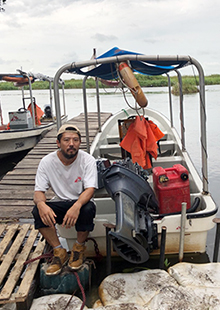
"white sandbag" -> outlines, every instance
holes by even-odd
[[[95,309],[103,306],[103,305],[100,299],[98,299],[98,301],[97,299],[93,305],[93,309]]]
[[[175,278],[178,283],[183,286],[199,286],[212,287],[219,288],[220,291],[220,263],[210,263],[202,264],[182,263],[178,263],[168,269],[168,273],[174,278]]]
[[[178,286],[177,282],[165,271],[158,269],[153,270],[146,270],[135,273],[129,273],[125,274],[121,273],[109,275],[108,277],[103,280],[99,287],[99,296],[104,306],[109,305],[115,305],[123,303],[132,303],[144,306],[153,298],[155,294],[159,292],[161,288],[168,285],[173,286]]]
[[[147,306],[149,310],[170,310],[170,309],[174,310],[178,310],[182,309],[187,310],[207,310],[207,307],[205,307],[193,292],[192,293],[190,289],[183,287],[171,286],[167,286],[163,288],[162,288],[159,293],[154,296]]]
[[[215,310],[220,310],[220,290],[219,288],[209,287],[200,287],[190,286],[189,289],[194,293],[198,300],[200,300],[201,305],[203,305],[204,309]],[[200,309],[202,309],[201,307],[200,305]]]
[[[100,307],[96,308],[92,308],[94,309],[99,310],[148,310],[148,308],[143,307],[143,306],[132,303],[126,303],[126,304],[110,305]],[[88,309],[91,310],[93,309]]]
[[[78,297],[74,296],[72,298],[67,308],[66,306],[69,301],[71,297],[71,295],[65,294],[53,294],[55,295],[51,295],[43,296],[33,300],[30,310],[45,310],[49,309],[58,310],[64,309],[69,310],[75,309],[73,310],[80,310],[82,303],[82,302]],[[85,305],[84,309],[88,309]]]

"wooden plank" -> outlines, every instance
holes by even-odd
[[[23,190],[32,190],[34,189],[33,185],[26,184],[21,181],[23,180],[17,180],[17,184],[14,185],[13,188],[14,191],[18,191],[22,189]],[[1,190],[0,192],[8,191],[8,190],[12,191],[12,189],[6,185],[3,185],[1,182],[0,185],[0,190]],[[14,197],[8,197],[8,199],[14,199]],[[1,192],[0,194],[1,196]]]
[[[17,170],[17,166],[16,169],[7,173],[7,175],[21,175],[21,172],[23,176],[30,175],[35,175],[35,173],[36,173],[34,169],[29,169],[29,168],[24,170],[18,169]],[[1,180],[0,183],[1,185]]]
[[[33,204],[25,207],[15,205],[13,206],[7,205],[9,206],[1,206],[2,211],[1,212],[1,219],[2,219],[1,223],[4,222],[3,219],[11,219],[11,222],[16,219],[19,220],[19,218],[27,218],[27,213],[30,217],[28,218],[33,218],[31,211],[33,210],[34,202]],[[12,219],[11,214],[13,214],[13,218]]]
[[[39,159],[35,159],[34,163],[31,159],[27,159],[18,163],[16,166],[16,168],[18,167],[22,167],[29,166],[30,168],[33,167],[33,168],[37,166],[38,166],[39,162],[40,162],[40,157]]]
[[[24,179],[24,175],[22,174],[18,174],[14,175],[16,174],[10,175],[12,174],[6,174],[3,179],[2,179],[0,184],[4,184],[5,183],[3,182],[12,181],[16,178],[16,180],[22,180]],[[25,181],[28,180],[33,181],[31,180],[35,180],[35,175],[25,175]]]
[[[5,284],[0,294],[0,300],[2,300],[9,299],[17,282],[19,279],[22,271],[24,267],[24,263],[27,259],[32,249],[34,243],[38,234],[38,231],[34,229],[32,225],[32,229],[25,245],[22,250],[22,251],[19,255],[17,260]]]
[[[24,301],[27,297],[31,287],[31,285],[38,267],[40,260],[35,260],[35,261],[29,264],[22,281],[17,292],[15,296],[15,300],[18,301]],[[45,240],[41,241],[39,240],[36,248],[32,256],[30,257],[33,259],[41,255],[42,254],[45,247]]]
[[[0,206],[2,207],[6,206],[5,207],[10,207],[10,210],[13,211],[13,206],[14,208],[14,210],[18,212],[22,212],[26,207],[25,206],[30,206],[34,204],[33,201],[34,200],[0,200]],[[16,207],[19,206],[19,208]],[[24,207],[22,208],[23,205]],[[4,208],[6,209],[8,208]]]
[[[25,237],[30,226],[30,224],[26,224],[22,225],[18,235],[10,248],[7,254],[0,267],[0,285],[1,285],[3,280],[9,269],[22,243]]]
[[[32,187],[35,183],[35,178],[22,180],[21,178],[17,178],[17,176],[15,180],[15,178],[13,179],[5,179],[1,182],[0,187],[1,190],[3,184],[5,186],[12,185],[18,185],[19,183],[25,185],[32,185]]]
[[[0,244],[0,258],[2,257],[6,249],[11,241],[17,230],[19,226],[18,224],[13,224],[9,226],[3,239]],[[3,233],[2,229],[4,228],[5,230],[6,226],[7,225],[1,225],[2,227],[1,226],[1,230]]]
[[[22,218],[33,218],[32,213],[31,213],[33,209],[34,203],[31,204],[33,205],[27,205],[26,207],[15,205],[13,201],[11,202],[14,205],[12,206],[8,205],[6,206],[2,206],[1,204],[1,219],[0,223],[4,222],[3,218],[4,219],[10,219],[10,222],[13,222],[16,218],[17,220],[17,221]],[[13,214],[13,217],[10,215]]]
[[[33,202],[33,197],[34,191],[30,189],[22,189],[22,191],[10,190],[11,189],[2,191],[1,189],[0,194],[0,199],[11,200],[15,199],[13,196],[15,196],[17,201],[18,200],[20,199],[25,200],[32,200]],[[47,198],[50,199],[52,199],[54,195],[54,193],[49,193],[48,191],[47,196]],[[16,193],[16,196],[15,195]]]
[[[9,189],[1,190],[0,193],[0,199],[11,200],[13,200],[15,196],[16,198],[17,199],[21,199],[25,200],[29,199],[33,199],[33,189],[28,189],[24,188],[22,191],[22,192],[13,188],[14,189]],[[16,197],[15,195],[16,193]]]
[[[0,224],[0,237],[4,231],[6,227],[6,224]],[[1,253],[1,249],[0,251]],[[1,258],[1,254],[0,256]],[[1,247],[0,246],[0,248],[1,248]]]

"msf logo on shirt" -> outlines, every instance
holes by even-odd
[[[77,183],[82,181],[81,177],[78,176],[75,180],[74,182]]]

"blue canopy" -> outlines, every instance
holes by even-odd
[[[130,60],[130,64],[133,70],[139,73],[147,75],[160,75],[168,72],[174,70],[178,69],[186,65],[188,61],[164,61],[160,60],[156,61],[148,61],[148,62],[136,60]],[[70,69],[69,72],[78,74],[82,75],[98,77],[107,80],[115,79],[118,78],[115,62],[110,63],[97,65],[98,66],[85,72],[81,70],[83,67]],[[122,50],[116,47],[115,47],[95,59],[98,59],[112,57],[116,56],[131,55],[143,55],[143,54]]]

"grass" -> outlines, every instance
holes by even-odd
[[[162,75],[160,76],[151,76],[136,74],[136,77],[141,87],[163,87],[168,85],[167,77]],[[183,92],[184,94],[189,93],[193,93],[198,92],[197,86],[199,80],[198,76],[182,76]],[[65,89],[77,89],[82,88],[83,79],[71,79],[65,81]],[[214,75],[210,75],[205,77],[205,85],[220,85],[220,75],[216,74]],[[32,89],[49,89],[49,83],[45,81],[37,81],[32,84]],[[12,82],[8,82],[0,81],[0,90],[15,90],[17,89]],[[179,95],[178,86],[178,81],[177,77],[171,77],[171,81],[172,91],[174,95]],[[87,88],[94,88],[96,87],[94,78],[88,78],[86,82]],[[99,82],[99,88],[108,88],[106,86]],[[24,89],[28,89],[28,86],[25,86]]]

